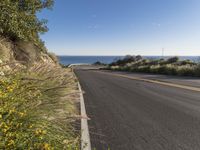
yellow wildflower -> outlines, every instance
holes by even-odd
[[[13,90],[14,89],[10,86],[8,86],[7,89],[9,92],[12,92]]]
[[[51,148],[49,144],[45,143],[43,146],[43,149],[46,150],[51,150]]]
[[[15,127],[20,128],[18,127],[22,126],[22,123],[17,123],[17,126]]]
[[[46,134],[46,130],[44,130],[43,129],[42,134]]]
[[[46,134],[46,131],[45,130],[37,129],[35,132],[36,135],[39,135]]]
[[[3,132],[6,133],[7,131],[7,129],[3,129]]]
[[[11,109],[10,111],[9,109],[9,114],[11,114],[17,111],[15,109]]]
[[[20,112],[18,113],[20,117],[23,117],[25,114],[26,113]]]
[[[6,129],[10,128],[5,124],[4,123],[4,128]]]
[[[8,144],[8,146],[10,146],[14,144],[14,141],[12,140],[10,140]]]

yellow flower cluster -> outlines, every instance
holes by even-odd
[[[9,126],[4,122],[1,122],[0,125],[0,127],[3,133],[5,133],[9,130]]]
[[[17,86],[17,81],[9,81],[0,79],[0,98],[6,98],[9,94],[13,93],[14,90]]]
[[[49,144],[45,143],[42,148],[44,150],[53,150],[53,149]]]
[[[8,95],[6,93],[0,90],[0,98],[4,98]]]
[[[38,129],[35,131],[36,136],[37,135],[42,135],[46,134],[46,130]]]
[[[0,78],[0,140],[0,149],[27,149],[34,150],[32,149],[44,150],[63,149],[73,149],[71,144],[62,142],[65,138],[71,137],[61,131],[66,131],[64,126],[53,126],[56,124],[52,121],[47,119],[49,115],[46,110],[49,110],[49,103],[54,105],[54,101],[47,102],[51,98],[52,94],[56,94],[57,93],[54,91],[43,92],[49,87],[55,84],[53,81],[47,80],[41,83],[36,80],[26,80],[26,78],[22,80],[24,74],[20,75],[13,75],[12,77],[8,77]]]

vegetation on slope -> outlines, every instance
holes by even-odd
[[[75,127],[76,119],[78,114],[76,106],[76,101],[78,95],[76,80],[71,70],[61,68],[58,64],[57,58],[53,53],[48,53],[39,35],[47,31],[46,20],[39,20],[37,17],[37,13],[46,8],[49,9],[53,6],[53,0],[1,0],[0,5],[0,149],[17,150],[17,149],[44,150],[79,149],[79,133],[75,131]]]
[[[122,59],[117,60],[114,62],[110,64],[109,63],[108,69],[114,70],[125,71],[137,72],[150,73],[162,74],[171,75],[191,76],[200,76],[200,64],[198,63],[193,62],[189,60],[179,60],[179,58],[177,57],[173,57],[166,59],[162,59],[154,60],[142,58],[141,56],[127,56]]]
[[[48,29],[45,24],[48,21],[44,20],[40,20],[38,19],[36,14],[45,8],[50,9],[53,5],[53,0],[5,0],[1,0],[0,7],[0,35],[1,35],[13,41],[17,41],[21,40],[26,41],[30,41],[37,45],[43,49],[44,46],[43,43],[39,37],[39,34],[45,33]]]
[[[76,115],[78,114],[75,105],[77,97],[77,88],[75,79],[71,71],[57,67],[57,68],[46,65],[36,65],[31,68],[4,73],[6,75],[0,77],[0,149],[32,149],[37,150],[41,149],[45,150],[58,149],[78,149],[79,137],[72,126],[72,123],[75,122]]]

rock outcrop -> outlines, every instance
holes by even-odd
[[[33,65],[39,63],[43,64],[47,63],[49,65],[54,66],[58,66],[58,61],[56,60],[56,56],[53,56],[53,55],[43,51],[37,46],[31,42],[22,42],[24,41],[13,42],[7,39],[0,37],[0,70],[9,70],[13,68],[20,67],[25,67]],[[1,74],[3,74],[2,71]]]

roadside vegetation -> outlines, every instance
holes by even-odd
[[[106,64],[99,61],[95,61],[97,62],[93,63],[93,65],[98,66],[106,66]]]
[[[189,60],[181,60],[177,57],[173,57],[166,59],[161,59],[155,60],[151,59],[147,59],[140,56],[129,56],[129,55],[121,59],[117,60],[108,65],[107,69],[122,71],[138,72],[147,73],[163,74],[170,75],[189,76],[193,76],[200,77],[200,64]]]
[[[40,39],[40,35],[48,31],[46,24],[47,21],[38,19],[37,14],[44,9],[51,9],[53,6],[53,0],[1,0],[0,5],[0,149],[11,150],[66,150],[78,150],[79,148],[80,137],[78,129],[80,124],[76,122],[78,118],[80,118],[76,105],[79,99],[78,90],[76,80],[71,70],[66,68],[62,68],[59,64],[56,55],[52,53],[48,53],[43,41]]]
[[[75,131],[73,124],[75,123],[78,113],[75,105],[78,98],[77,95],[77,88],[74,76],[70,70],[59,68],[61,67],[53,67],[46,65],[33,65],[31,68],[5,72],[3,76],[0,76],[0,149],[32,149],[37,150],[65,149],[70,150],[79,148],[79,133]]]
[[[48,31],[48,29],[46,25],[47,21],[46,19],[39,20],[36,14],[46,8],[51,9],[53,5],[53,0],[33,0],[35,1],[27,0],[1,0],[0,7],[0,34],[9,39],[15,42],[22,40],[23,41],[27,41],[32,42],[36,45],[42,50],[45,50],[44,44],[40,38],[38,34],[42,34]]]

